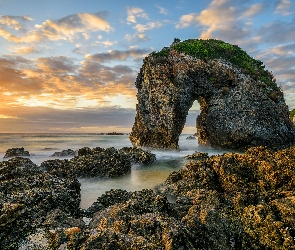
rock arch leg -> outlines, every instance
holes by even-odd
[[[179,92],[170,92],[166,86],[155,86],[155,89],[149,91],[142,89],[138,94],[138,96],[143,96],[146,98],[140,98],[136,108],[137,112],[134,125],[130,137],[132,144],[136,146],[143,146],[155,148],[178,149],[178,145],[179,137],[185,124],[187,115],[195,99],[188,93],[183,95]],[[147,102],[142,99],[150,100]]]

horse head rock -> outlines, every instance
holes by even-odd
[[[181,42],[178,38],[168,47],[164,47],[160,52],[153,52],[145,58],[135,83],[138,90],[135,122],[130,135],[130,139],[133,145],[153,148],[174,149],[178,148],[179,137],[184,127],[187,115],[195,100],[199,101],[201,112],[196,120],[197,134],[199,144],[206,144],[216,148],[243,149],[254,146],[267,146],[273,148],[282,148],[292,146],[295,141],[295,132],[294,127],[289,118],[289,111],[284,99],[283,92],[277,85],[274,76],[265,67],[261,61],[253,59],[247,53],[237,46],[213,39],[207,40],[192,39]]]

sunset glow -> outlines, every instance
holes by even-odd
[[[290,109],[295,108],[295,2],[290,0],[266,1],[238,1],[230,0],[194,1],[189,0],[167,1],[98,1],[60,0],[46,1],[0,0],[0,52],[0,132],[49,132],[53,131],[70,132],[130,132],[134,121],[136,100],[136,89],[134,83],[141,66],[143,58],[153,51],[158,51],[172,43],[175,37],[183,40],[194,38],[206,39],[210,38],[219,39],[229,43],[238,45],[253,57],[264,62],[268,70],[272,71],[285,94],[286,101]],[[194,131],[195,117],[188,117],[186,131]],[[198,107],[193,105],[192,112]]]

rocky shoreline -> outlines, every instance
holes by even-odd
[[[45,163],[40,168],[27,158],[16,157],[0,163],[0,249],[7,249],[209,249],[295,249],[295,223],[295,146],[278,152],[264,147],[255,147],[247,150],[244,154],[236,153],[228,153],[212,156],[200,152],[187,157],[188,163],[179,171],[171,173],[165,182],[154,190],[146,189],[141,191],[129,192],[122,190],[110,190],[100,197],[86,210],[80,209],[80,185],[77,178],[81,173],[79,166],[74,169],[74,165],[84,164],[88,172],[87,157],[89,163],[102,158],[103,154],[108,155],[105,165],[114,163],[108,156],[120,154],[124,161],[146,162],[155,158],[150,153],[137,148],[110,149],[80,149],[77,156],[70,160],[55,160]],[[104,164],[90,166],[97,169]]]

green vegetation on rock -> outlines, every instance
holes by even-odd
[[[295,115],[295,109],[294,109],[290,111],[290,118],[292,121]]]
[[[224,59],[229,61],[242,69],[244,73],[249,74],[256,80],[258,80],[267,84],[267,89],[268,93],[271,91],[280,91],[271,72],[267,71],[264,66],[262,61],[254,59],[238,46],[227,43],[220,40],[210,39],[206,40],[198,39],[190,39],[182,42],[178,39],[174,39],[174,41],[169,48],[165,47],[165,48],[158,52],[153,52],[152,55],[156,57],[167,57],[169,54],[169,49],[175,50],[180,53],[182,53],[198,58],[202,60],[207,61],[211,59]]]

